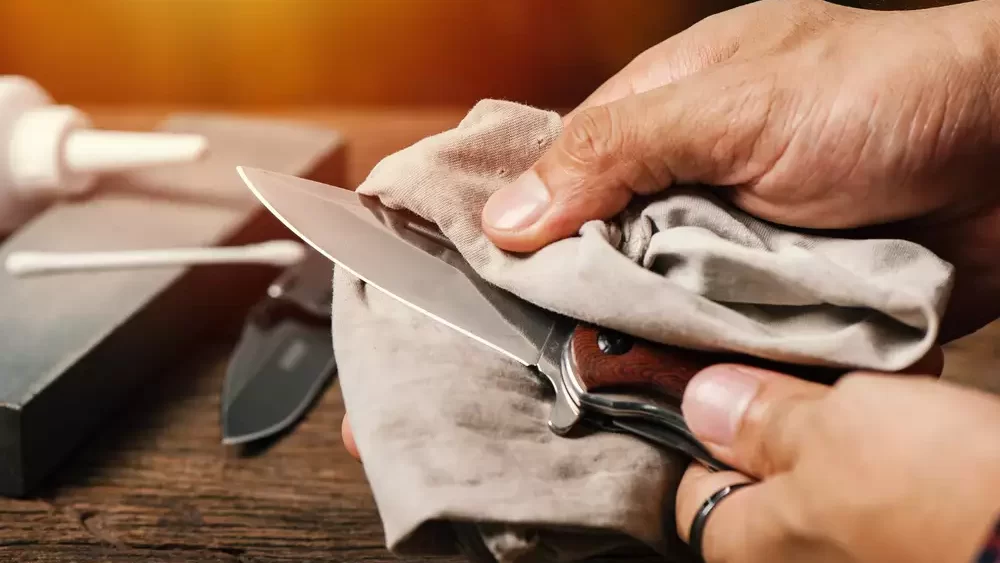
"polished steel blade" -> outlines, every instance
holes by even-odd
[[[580,408],[568,397],[561,374],[562,358],[575,322],[544,310],[482,280],[451,243],[434,225],[411,214],[387,208],[376,198],[292,176],[240,166],[238,172],[258,199],[296,235],[340,267],[390,296],[445,325],[541,373],[551,384],[555,396],[548,425],[556,432],[567,433],[580,417]]]
[[[483,281],[435,226],[412,215],[387,208],[375,198],[292,176],[240,166],[239,172],[249,187],[266,207],[297,235],[332,261],[367,283],[444,324],[528,366],[538,366],[545,343],[557,322],[557,317]]]
[[[556,395],[548,425],[559,434],[567,433],[581,417],[581,406],[606,422],[606,429],[630,433],[711,462],[710,458],[687,429],[678,410],[650,401],[637,401],[604,394],[594,394],[567,386],[566,378],[574,379],[569,345],[576,322],[540,308],[482,280],[445,236],[432,224],[410,214],[386,208],[375,198],[292,176],[240,166],[239,173],[256,197],[297,236],[342,268],[408,306],[525,365],[536,369],[549,380]]]

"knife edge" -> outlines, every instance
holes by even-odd
[[[238,166],[237,171],[258,200],[293,233],[326,258],[355,277],[410,308],[452,329],[525,366],[531,367],[537,365],[538,357],[533,361],[525,359],[482,337],[431,311],[421,307],[403,298],[387,288],[373,280],[332,255],[309,236],[285,218],[283,214],[272,205],[269,200],[260,190],[249,176],[245,167]],[[257,171],[262,173],[266,171]]]

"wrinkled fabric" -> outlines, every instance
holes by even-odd
[[[575,236],[528,255],[507,254],[482,234],[479,215],[489,196],[531,166],[558,136],[562,124],[558,114],[508,102],[486,100],[477,105],[456,128],[428,138],[382,160],[358,189],[391,207],[407,209],[435,223],[484,279],[546,309],[659,342],[706,350],[742,352],[778,361],[895,371],[920,359],[933,346],[952,282],[952,267],[919,245],[899,240],[853,240],[822,237],[782,229],[734,209],[706,188],[673,187],[654,197],[638,198],[613,221],[590,221]],[[335,272],[334,339],[345,401],[391,549],[399,553],[453,552],[459,531],[471,523],[497,561],[566,561],[636,544],[680,557],[672,516],[673,494],[687,461],[625,435],[600,434],[569,438],[554,436],[546,427],[546,386],[522,366],[387,297],[341,270]]]
[[[578,557],[544,558],[547,554],[566,552],[581,556],[640,541],[666,552],[672,526],[670,492],[677,487],[683,460],[620,434],[595,434],[572,440],[554,435],[546,425],[548,408],[544,384],[521,365],[419,313],[358,280],[343,269],[334,270],[334,345],[342,391],[364,467],[383,523],[388,547],[399,554],[453,554],[458,537],[451,522],[483,524],[463,533],[480,534],[502,561],[574,561]]]

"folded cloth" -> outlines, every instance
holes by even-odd
[[[405,208],[437,224],[483,278],[541,307],[657,342],[702,349],[742,352],[783,362],[896,371],[917,361],[933,346],[952,282],[952,267],[922,247],[905,241],[837,239],[787,230],[745,214],[701,187],[672,187],[656,197],[637,199],[613,221],[588,221],[577,235],[525,256],[499,250],[480,231],[480,213],[489,195],[530,167],[560,133],[562,123],[559,114],[509,102],[483,100],[454,129],[432,136],[382,160],[358,189],[395,208]],[[673,495],[686,459],[624,435],[598,434],[563,439],[548,431],[545,386],[529,370],[468,338],[421,315],[339,269],[335,271],[334,340],[344,398],[390,548],[397,553],[446,553],[473,536],[496,561],[567,561],[637,545],[680,556],[673,520]]]

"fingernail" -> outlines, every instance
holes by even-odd
[[[685,392],[682,404],[682,410],[687,424],[699,439],[719,445],[726,446],[732,442],[741,419],[757,392],[760,382],[754,375],[729,366],[720,365],[705,369],[692,378]]]
[[[483,218],[485,223],[498,230],[520,230],[530,226],[540,218],[550,204],[551,198],[548,190],[539,177],[533,170],[529,170],[520,176],[516,181],[492,194],[483,211]]]

